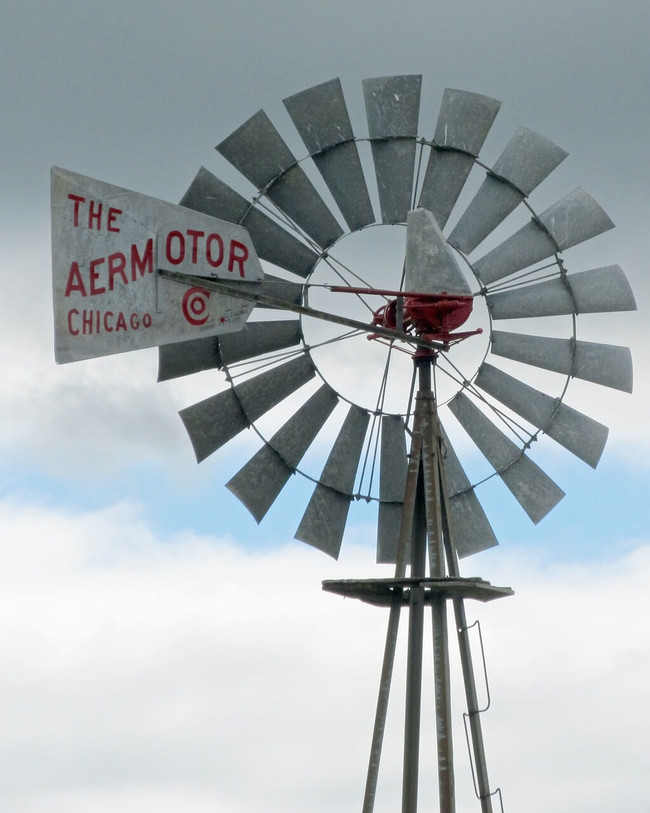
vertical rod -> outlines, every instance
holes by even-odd
[[[407,663],[403,779],[402,813],[416,813],[418,798],[422,676],[424,616],[424,588],[415,585],[410,588],[409,605],[409,619]],[[425,577],[426,573],[426,523],[422,509],[423,483],[421,475],[418,480],[418,497],[416,501],[413,525],[411,571],[411,578]]]
[[[455,813],[455,793],[450,675],[449,670],[449,637],[446,598],[439,594],[431,597],[434,667],[439,801],[441,813]],[[426,378],[423,382],[422,394],[426,396],[426,418],[423,422],[424,432],[422,457],[425,486],[425,499],[429,548],[430,575],[434,578],[444,578],[445,572],[444,531],[441,506],[442,500],[440,477],[438,472],[441,462],[435,437],[435,401],[430,387],[425,391]]]
[[[376,712],[362,811],[366,813],[373,813],[381,755],[394,662],[397,642],[402,597],[401,591],[394,594],[390,608],[388,625]]]
[[[475,774],[482,813],[492,813],[493,809],[488,774],[476,688],[472,658],[463,598],[453,600],[465,690],[473,749]]]
[[[386,718],[395,656],[402,598],[401,592],[394,594],[390,611],[373,733],[362,812],[373,813]],[[422,435],[421,430],[421,415],[416,409],[406,482],[403,508],[399,534],[395,575],[396,579],[404,578],[411,555],[411,547],[413,531],[413,522],[417,493],[417,487],[420,467]]]
[[[455,598],[453,602],[464,685],[469,719],[477,787],[482,813],[493,813],[492,798],[490,790],[488,774],[472,657],[463,598]],[[459,577],[460,573],[456,551],[454,547],[449,524],[449,514],[447,508],[448,492],[446,486],[444,469],[442,465],[441,448],[441,434],[436,415],[435,420],[435,441],[437,452],[438,466],[439,490],[442,496],[440,503],[448,571],[451,577]]]

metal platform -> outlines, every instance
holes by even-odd
[[[514,591],[508,587],[498,587],[480,578],[445,578],[405,578],[326,580],[322,582],[323,590],[350,598],[355,598],[372,605],[390,607],[399,595],[402,604],[409,604],[411,589],[416,588],[424,588],[424,604],[431,604],[434,596],[439,596],[447,599],[464,598],[487,602],[499,598],[513,595]]]

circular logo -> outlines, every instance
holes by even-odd
[[[185,318],[189,323],[195,326],[199,326],[205,324],[210,315],[207,311],[207,302],[210,297],[210,292],[203,288],[196,286],[188,289],[183,297],[182,304],[182,311]]]

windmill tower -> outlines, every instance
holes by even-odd
[[[486,459],[490,477],[499,477],[532,521],[539,522],[565,494],[533,460],[532,447],[544,434],[593,467],[598,463],[608,429],[566,403],[572,378],[631,392],[632,370],[628,348],[580,341],[576,329],[579,315],[635,309],[634,297],[618,265],[569,272],[564,252],[612,227],[610,219],[588,194],[577,188],[538,215],[527,198],[567,155],[540,135],[519,127],[491,168],[477,157],[501,105],[495,99],[459,90],[444,91],[433,138],[418,135],[421,76],[392,76],[363,81],[367,135],[356,136],[339,80],[329,81],[285,99],[285,107],[308,154],[299,160],[264,111],[256,113],[216,148],[256,191],[249,198],[201,168],[181,202],[158,223],[161,202],[115,205],[119,191],[84,182],[67,174],[54,206],[56,303],[61,361],[159,343],[159,381],[218,368],[225,371],[230,387],[180,412],[199,462],[251,426],[261,438],[260,448],[227,485],[260,522],[295,472],[307,475],[315,485],[294,537],[338,558],[351,503],[358,499],[377,502],[377,560],[395,567],[392,578],[324,582],[324,589],[389,608],[388,628],[363,809],[372,812],[401,608],[409,613],[402,813],[417,811],[424,608],[432,607],[440,811],[453,813],[455,798],[450,714],[448,605],[452,608],[462,666],[476,790],[482,813],[491,813],[496,795],[489,784],[465,610],[466,599],[490,600],[512,592],[478,578],[461,578],[458,560],[498,544],[477,496],[479,483],[467,474],[443,425],[463,430]],[[97,245],[92,219],[75,249],[87,258],[88,278],[73,275],[66,239],[80,227],[81,199],[110,199],[106,209],[130,213],[130,245],[138,247],[135,270],[110,257],[134,255]],[[375,255],[356,268],[344,254],[351,235],[377,233],[376,226],[390,228],[402,238],[403,261],[393,265],[391,281],[377,277]],[[151,325],[136,337],[140,344],[115,348],[103,297],[114,290],[98,276],[100,267],[113,271],[113,287],[134,296],[130,312],[150,314]],[[363,354],[362,344],[381,359],[351,395],[333,383],[324,361],[334,351],[334,369]],[[334,436],[327,460],[314,476],[302,464],[319,434]],[[85,349],[81,306],[71,301],[85,284],[84,311],[97,312],[96,348]],[[555,388],[547,394],[528,382],[541,370]],[[358,391],[375,393],[371,405],[356,402]],[[312,331],[313,324],[330,326],[325,334]]]

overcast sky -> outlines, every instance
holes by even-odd
[[[243,813],[359,810],[386,622],[380,611],[321,593],[321,579],[373,575],[373,514],[362,510],[352,515],[338,564],[290,538],[295,526],[291,496],[258,527],[223,485],[244,461],[248,441],[242,439],[197,467],[177,411],[224,386],[219,373],[157,386],[155,350],[59,366],[54,364],[51,292],[49,169],[55,165],[177,203],[200,166],[223,170],[213,147],[261,107],[288,133],[291,129],[281,99],[339,75],[355,115],[362,116],[361,79],[392,74],[423,74],[423,119],[430,132],[444,87],[454,87],[494,96],[504,102],[481,157],[490,165],[519,124],[538,131],[569,151],[569,157],[538,192],[538,211],[580,185],[603,206],[617,226],[577,253],[571,271],[619,263],[632,283],[638,313],[601,315],[589,323],[590,339],[631,346],[635,365],[634,395],[577,386],[572,405],[610,426],[610,439],[598,469],[548,453],[567,498],[536,527],[512,503],[495,496],[493,523],[501,546],[464,563],[462,572],[515,588],[515,597],[470,611],[482,621],[492,700],[484,731],[492,785],[502,787],[505,811],[588,813],[648,811],[650,643],[648,633],[650,436],[646,408],[650,394],[646,240],[650,171],[647,157],[650,11],[647,0],[458,0],[383,2],[149,2],[5,1],[0,32],[3,87],[0,123],[2,296],[0,302],[0,738],[0,807],[10,813],[69,813],[140,810]],[[376,810],[395,810],[400,792],[401,690],[397,682]],[[459,810],[475,810],[458,704],[456,734]],[[434,806],[433,710],[428,696],[423,805]]]

